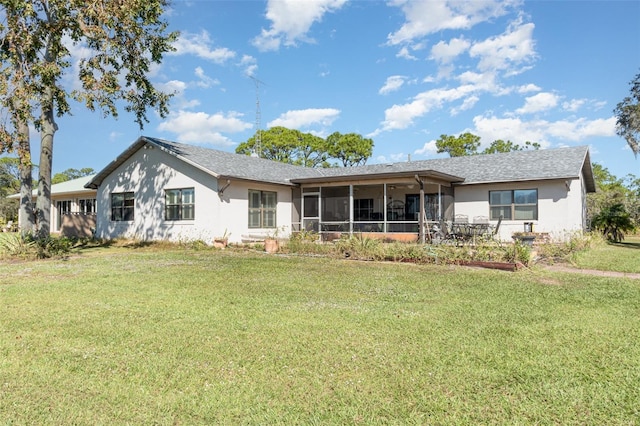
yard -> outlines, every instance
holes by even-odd
[[[635,424],[640,416],[640,280],[554,273],[533,267],[515,273],[454,267],[267,255],[253,251],[203,250],[152,246],[134,248],[93,248],[65,260],[0,263],[0,424],[578,424]],[[606,247],[608,257],[625,264],[638,258],[638,246]]]

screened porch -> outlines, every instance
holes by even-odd
[[[299,195],[299,200],[295,200],[300,212],[298,226],[293,228],[319,233],[323,240],[333,240],[345,234],[363,233],[376,237],[410,241],[424,240],[424,229],[443,220],[453,220],[453,191],[450,185],[413,179],[399,182],[365,183],[343,185],[303,186]],[[422,214],[424,226],[420,227]]]

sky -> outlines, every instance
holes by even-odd
[[[367,164],[446,157],[436,152],[435,141],[442,135],[458,135],[468,131],[481,137],[481,149],[498,138],[521,144],[529,140],[547,148],[589,145],[592,159],[620,178],[630,173],[640,177],[640,159],[636,159],[625,140],[616,135],[613,108],[630,93],[630,82],[640,71],[640,1],[561,1],[477,0],[473,1],[413,0],[313,0],[241,1],[174,0],[165,15],[171,30],[180,32],[175,48],[149,75],[156,87],[175,94],[166,119],[149,111],[150,120],[141,131],[131,115],[121,109],[118,120],[86,111],[78,104],[72,104],[72,116],[60,117],[54,144],[53,172],[89,167],[99,171],[142,135],[229,151],[255,134],[256,130],[282,126],[325,137],[334,132],[357,133],[374,140],[374,151]],[[74,62],[80,60],[84,46],[70,46]]]

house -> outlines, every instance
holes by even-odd
[[[307,168],[149,137],[140,137],[118,157],[88,181],[84,188],[96,191],[97,213],[96,236],[102,238],[128,237],[144,240],[165,240],[182,241],[198,239],[208,241],[225,233],[232,242],[260,239],[278,230],[283,235],[302,229],[318,232],[325,236],[358,233],[404,240],[422,240],[429,225],[453,220],[458,216],[465,216],[469,222],[480,220],[500,225],[497,237],[508,241],[513,233],[529,227],[558,239],[586,229],[586,194],[596,191],[588,148],[580,147],[527,151],[328,169]]]
[[[83,177],[51,185],[51,197],[50,220],[51,232],[66,236],[88,237],[92,235],[96,225],[96,190],[84,187],[94,176],[93,174]],[[13,194],[7,198],[19,199],[21,194]],[[34,190],[32,194],[34,202],[37,196],[37,190]]]

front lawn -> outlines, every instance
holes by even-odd
[[[637,280],[555,274],[534,269],[515,273],[444,266],[367,262],[265,254],[250,251],[96,247],[68,259],[0,264],[0,424],[602,424],[634,424],[640,417],[640,284]]]
[[[640,273],[640,236],[627,236],[621,243],[603,243],[598,244],[591,249],[580,253],[576,257],[576,266],[583,268],[610,271],[615,271],[631,273]]]

